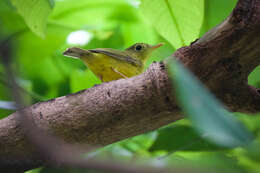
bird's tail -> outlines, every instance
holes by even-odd
[[[68,56],[74,58],[80,58],[89,56],[91,53],[87,50],[82,49],[77,47],[73,47],[66,49],[66,51],[64,52],[63,53],[64,56]]]

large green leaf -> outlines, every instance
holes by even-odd
[[[169,152],[186,151],[212,151],[216,150],[225,149],[208,142],[202,137],[196,133],[192,127],[187,125],[179,125],[175,126],[175,125],[170,127],[164,128],[158,131],[159,134],[157,138],[152,145],[149,150],[152,151],[165,150]],[[175,140],[172,139],[177,139]]]
[[[187,45],[191,42],[195,40],[199,35],[203,20],[204,4],[204,0],[142,0],[141,9],[143,13],[146,17],[154,26],[159,33],[161,35],[173,45],[176,49],[182,46]]]
[[[44,37],[45,35],[46,25],[48,17],[52,10],[54,4],[53,0],[10,0],[13,6],[17,9],[18,13],[22,16],[29,28],[36,34],[41,37]]]
[[[205,88],[203,86],[195,77],[178,62],[172,62],[170,65],[171,76],[173,77],[174,81],[174,85],[176,88],[176,94],[179,102],[184,111],[191,119],[196,129],[201,133],[207,136],[207,138],[215,143],[223,146],[232,147],[241,146],[249,144],[252,140],[252,135],[246,130],[244,126],[237,121],[232,115],[231,113],[227,111],[221,103]]]

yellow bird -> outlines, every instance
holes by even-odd
[[[101,48],[85,50],[80,48],[75,47],[69,48],[62,55],[78,58],[82,60],[85,64],[102,82],[106,82],[123,78],[131,77],[139,74],[143,72],[144,68],[144,64],[151,54],[153,50],[163,45],[162,43],[156,45],[152,45],[144,43],[137,43],[122,51],[114,49],[108,48]]]

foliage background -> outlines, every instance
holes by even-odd
[[[236,0],[115,0],[20,0],[0,0],[0,40],[4,42],[7,38],[12,41],[13,59],[12,67],[16,70],[17,80],[23,94],[29,104],[61,96],[91,87],[101,82],[78,60],[63,57],[62,52],[67,48],[75,45],[85,48],[109,47],[119,49],[123,49],[137,42],[144,42],[154,44],[160,42],[167,43],[154,54],[146,64],[147,68],[152,61],[159,61],[169,56],[181,46],[188,45],[207,31],[221,22],[229,15],[236,3]],[[191,127],[189,120],[185,119],[156,131],[119,142],[98,150],[85,156],[99,158],[120,160],[157,166],[176,167],[200,167],[220,170],[226,172],[260,172],[259,156],[250,157],[245,149],[239,147],[232,149],[227,149],[205,141]],[[14,111],[7,109],[11,103],[5,101],[13,101],[4,77],[3,67],[0,63],[0,117],[4,118]],[[237,112],[237,116],[257,138],[259,136],[260,118],[256,116],[246,116]],[[256,68],[249,77],[249,83],[260,88],[260,68]],[[54,172],[45,168],[41,168],[30,172]]]

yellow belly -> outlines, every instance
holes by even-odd
[[[127,62],[121,61],[103,54],[95,53],[90,57],[82,58],[82,59],[86,65],[96,76],[100,78],[101,81],[106,82],[110,81],[115,80],[126,77],[131,77],[139,74],[143,72],[143,67],[135,66]]]

